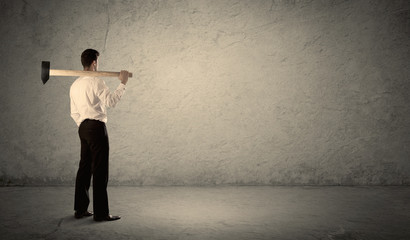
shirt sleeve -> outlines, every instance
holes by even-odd
[[[120,83],[116,90],[112,92],[110,92],[109,88],[108,88],[103,80],[99,79],[98,78],[97,85],[97,89],[96,93],[98,97],[105,106],[114,108],[121,98],[124,93],[126,88],[124,84]]]
[[[70,94],[70,104],[71,112],[71,116],[78,126],[80,126],[81,122],[80,121],[80,114],[77,108],[77,107],[74,102],[72,97],[71,96],[71,91]]]

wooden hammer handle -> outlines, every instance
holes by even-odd
[[[118,77],[120,73],[120,72],[97,71],[84,71],[68,70],[64,70],[50,69],[50,76],[83,76],[102,77]],[[129,77],[130,79],[133,75],[130,71],[129,73]]]

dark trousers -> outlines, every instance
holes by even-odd
[[[93,203],[94,217],[104,217],[109,214],[107,188],[108,180],[109,141],[105,123],[95,120],[87,120],[82,121],[78,131],[81,142],[81,158],[76,178],[75,193],[75,198],[74,211],[86,211],[90,202],[88,192],[90,187],[91,177],[93,175]]]

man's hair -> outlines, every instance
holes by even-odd
[[[99,55],[99,52],[97,50],[91,49],[86,49],[81,55],[81,62],[84,68],[85,67],[89,67],[95,59],[96,61]]]

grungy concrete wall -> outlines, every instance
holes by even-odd
[[[128,70],[134,73],[125,95],[116,108],[109,110],[108,128],[110,139],[110,184],[158,185],[233,184],[345,184],[361,185],[386,184],[408,185],[410,181],[410,67],[410,1],[284,1],[244,0],[96,1],[38,0],[14,1],[0,0],[0,56],[1,62],[0,103],[0,176],[3,184],[12,183],[40,184],[73,183],[78,165],[80,146],[76,126],[69,114],[69,89],[74,77],[53,77],[44,87],[40,79],[41,60],[49,60],[55,69],[81,69],[80,54],[86,47],[100,50],[100,70]],[[112,89],[119,83],[114,79],[104,79]]]

